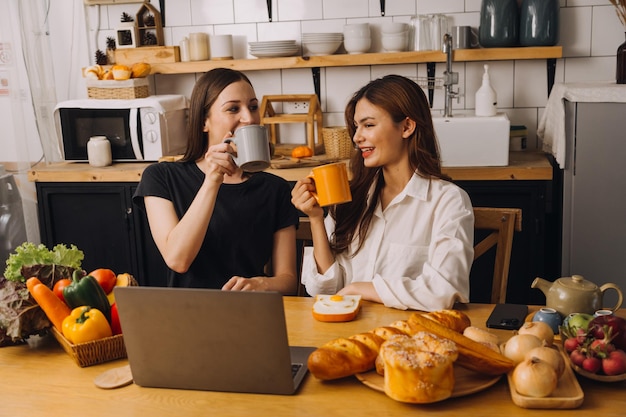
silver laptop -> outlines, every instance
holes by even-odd
[[[114,291],[130,367],[135,384],[148,387],[273,394],[294,394],[307,373],[307,360],[314,347],[289,347],[282,295],[274,292],[243,292],[197,289],[150,287],[116,287]]]

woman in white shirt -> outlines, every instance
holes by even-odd
[[[423,91],[415,82],[399,75],[389,75],[372,81],[353,95],[345,110],[346,125],[357,150],[350,160],[352,202],[330,207],[327,217],[312,194],[316,188],[309,177],[298,181],[292,191],[292,203],[310,218],[313,246],[305,254],[302,273],[302,281],[310,295],[323,294],[360,294],[363,299],[382,303],[389,307],[430,311],[452,307],[455,302],[469,302],[469,273],[473,257],[474,220],[471,202],[466,192],[451,182],[441,171],[441,160],[427,99]]]

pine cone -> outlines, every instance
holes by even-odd
[[[156,35],[150,32],[146,32],[144,35],[142,43],[144,45],[155,45],[157,44],[157,40]]]
[[[144,21],[144,25],[147,26],[151,27],[155,26],[155,19],[154,15],[150,14],[149,14],[145,16]]]
[[[115,39],[111,37],[107,37],[106,39],[107,49],[112,50],[116,50],[116,43]]]
[[[121,16],[121,22],[134,22],[134,18],[130,15],[125,12],[123,12]]]
[[[96,64],[101,65],[106,65],[108,64],[108,60],[106,55],[104,52],[99,49],[98,49],[95,54],[95,58]]]

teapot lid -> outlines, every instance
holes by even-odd
[[[560,284],[568,288],[588,291],[592,291],[597,290],[598,286],[592,282],[584,279],[583,275],[572,275],[572,277],[564,277],[557,280]]]

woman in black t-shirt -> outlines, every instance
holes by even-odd
[[[152,164],[145,170],[133,199],[134,203],[145,210],[155,243],[169,268],[168,285],[180,287],[199,287],[229,290],[274,291],[292,295],[296,290],[295,230],[298,223],[298,213],[290,202],[290,185],[281,178],[265,172],[247,173],[237,166],[230,155],[234,151],[230,144],[223,142],[239,127],[260,123],[259,103],[249,79],[241,72],[222,67],[205,73],[194,86],[190,101],[187,149],[181,161]],[[265,265],[271,263],[273,276],[265,276]]]

